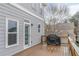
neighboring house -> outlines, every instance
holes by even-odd
[[[23,3],[25,4],[21,3],[16,4],[8,3],[4,3],[0,4],[0,55],[14,55],[16,53],[28,48],[40,43],[41,41],[41,35],[45,34],[44,33],[44,26],[43,19],[42,10],[39,3],[36,4],[32,3]]]

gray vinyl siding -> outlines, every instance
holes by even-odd
[[[24,42],[23,42],[24,37],[23,36],[24,33],[23,33],[23,25],[24,25],[24,21],[29,22],[28,20],[31,20],[31,22],[34,25],[31,27],[31,40],[32,40],[32,46],[41,42],[41,35],[45,32],[43,32],[43,27],[44,25],[43,25],[43,21],[41,21],[41,20],[9,4],[0,4],[0,55],[12,55],[15,54],[15,53],[24,49],[24,46],[23,46]],[[6,43],[5,42],[7,42],[5,41],[6,40],[6,17],[9,17],[15,19],[19,21],[19,45],[16,46],[10,47],[9,48],[6,48]],[[40,23],[41,24],[41,32],[40,33],[38,33],[38,29],[37,29],[38,27],[37,25]],[[27,20],[27,19],[29,19]]]
[[[31,12],[41,17],[43,17],[43,13],[42,15],[41,12],[40,3],[26,3],[28,4],[24,3],[18,3],[18,4]],[[32,4],[35,4],[37,6],[33,8]]]

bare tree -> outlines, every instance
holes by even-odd
[[[52,14],[52,18],[56,18],[57,20],[57,22],[59,22],[63,21],[66,16],[68,16],[69,10],[67,6],[63,4],[57,4],[56,6],[56,3],[54,7],[53,5],[50,10]]]
[[[49,23],[53,25],[54,25],[54,33],[56,29],[55,30],[55,25],[60,22],[64,22],[65,18],[67,18],[67,17],[69,13],[69,9],[66,5],[62,4],[48,4],[47,8],[49,8],[47,10],[50,14],[50,20],[49,18],[50,22]]]

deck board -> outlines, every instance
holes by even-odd
[[[39,44],[37,45],[23,51],[16,54],[14,55],[17,56],[70,56],[71,55],[67,44],[63,44],[60,46],[48,45],[50,46]]]

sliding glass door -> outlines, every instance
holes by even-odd
[[[30,41],[31,43],[30,38],[30,24],[28,23],[24,23],[24,42],[25,48],[26,48],[30,46]]]

